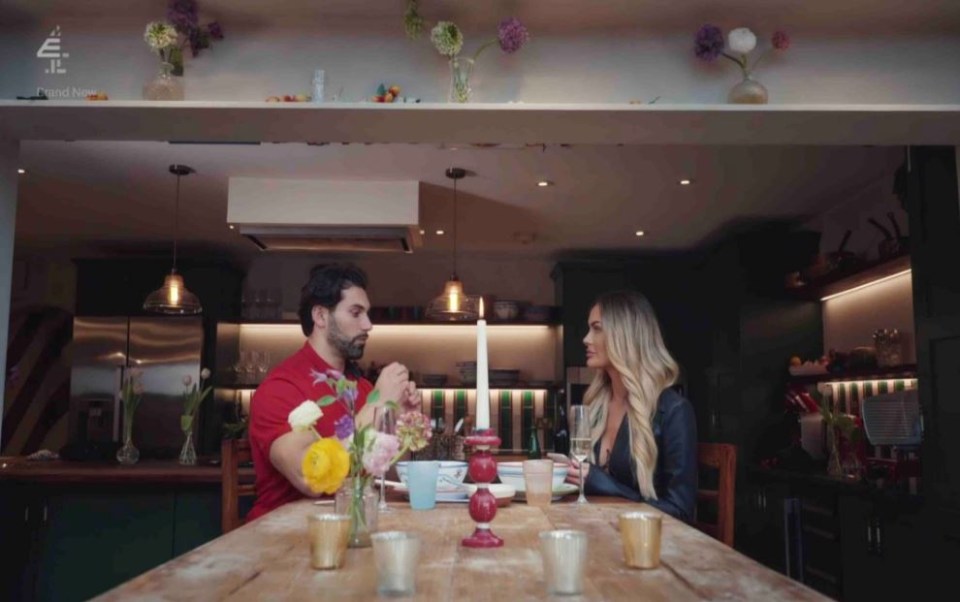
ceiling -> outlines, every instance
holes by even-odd
[[[900,147],[664,146],[505,146],[487,148],[418,144],[335,144],[316,146],[299,143],[251,145],[175,144],[160,142],[92,142],[23,141],[20,165],[28,171],[20,177],[16,240],[19,249],[75,256],[111,253],[167,253],[172,239],[175,179],[166,169],[170,163],[184,163],[198,171],[181,182],[180,236],[184,248],[248,260],[257,253],[253,245],[226,227],[228,177],[421,180],[421,227],[426,231],[421,252],[448,252],[452,241],[452,182],[443,176],[447,166],[465,167],[471,174],[459,183],[459,249],[466,252],[519,254],[548,257],[580,252],[688,250],[710,243],[738,224],[760,220],[804,218],[821,214],[891,176],[902,158]],[[535,184],[543,178],[554,184],[543,189]],[[688,187],[677,183],[682,177],[694,180]]]

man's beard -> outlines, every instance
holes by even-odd
[[[327,337],[328,343],[341,354],[344,359],[351,360],[356,360],[361,359],[364,353],[365,344],[367,336],[362,334],[351,339],[346,337],[339,328],[335,319],[331,319]]]

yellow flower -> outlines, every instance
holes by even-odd
[[[336,438],[331,437],[317,440],[308,448],[302,463],[302,471],[308,487],[315,493],[333,494],[338,490],[349,471],[350,465],[350,459],[347,452]]]

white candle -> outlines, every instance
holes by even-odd
[[[476,387],[476,430],[488,429],[490,424],[490,399],[488,379],[487,345],[486,322],[483,318],[484,314],[483,298],[480,299],[479,314],[480,318],[477,323],[477,358]]]

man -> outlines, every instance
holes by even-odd
[[[369,316],[370,303],[366,292],[367,278],[363,271],[353,265],[326,265],[313,268],[308,281],[302,289],[299,314],[302,329],[307,339],[303,347],[276,367],[258,388],[252,399],[250,407],[249,435],[256,478],[257,499],[246,520],[252,520],[284,504],[308,496],[315,496],[306,485],[301,468],[302,461],[315,436],[312,432],[293,432],[288,422],[289,413],[306,400],[316,400],[334,393],[324,379],[327,370],[335,370],[356,381],[359,395],[357,402],[359,426],[372,422],[374,410],[386,401],[413,402],[418,394],[406,368],[398,363],[392,363],[382,370],[375,387],[361,376],[354,362],[362,357],[372,326]],[[339,402],[323,408],[323,416],[317,423],[317,431],[323,436],[334,436],[334,421],[348,413]],[[366,399],[373,389],[379,391],[379,403],[366,405]]]

